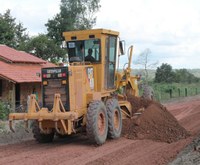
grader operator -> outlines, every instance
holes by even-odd
[[[33,125],[32,129],[35,139],[39,142],[52,142],[55,133],[62,135],[68,135],[76,133],[82,130],[86,130],[88,138],[95,143],[99,145],[103,144],[106,141],[107,137],[114,139],[120,137],[122,128],[122,118],[126,118],[131,116],[131,104],[127,101],[126,96],[127,94],[135,96],[138,96],[137,77],[131,76],[131,66],[130,68],[133,47],[130,48],[130,52],[128,56],[128,64],[127,68],[123,70],[123,73],[118,72],[118,64],[123,51],[123,43],[119,39],[119,33],[115,31],[103,29],[94,29],[90,30],[65,32],[63,34],[65,40],[69,63],[68,66],[48,68],[43,68],[41,73],[42,81],[42,109],[38,104],[35,98],[35,95],[31,95],[30,104],[27,113],[12,113],[9,115],[10,129],[14,131],[12,125],[13,120],[25,120],[26,129],[28,129],[28,121],[33,119]]]

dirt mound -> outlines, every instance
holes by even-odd
[[[127,119],[123,121],[123,127],[122,134],[126,137],[132,139],[149,139],[157,141],[165,142],[169,143],[174,142],[187,137],[189,136],[189,133],[182,127],[171,113],[167,111],[167,109],[162,105],[158,103],[151,101],[145,100],[147,101],[142,102],[142,99],[136,99],[132,98],[133,103],[132,101],[131,104],[133,105],[137,105],[131,110],[135,113],[137,108],[145,107],[143,113],[136,118],[134,119]],[[139,103],[133,104],[138,100],[139,100]]]
[[[132,114],[136,113],[139,109],[143,108],[147,108],[149,105],[153,103],[153,101],[152,100],[148,100],[146,99],[133,96],[128,96],[127,99],[131,104],[132,106]]]

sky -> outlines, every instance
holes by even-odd
[[[149,60],[149,64],[159,61],[158,67],[163,63],[169,63],[174,69],[187,68],[200,68],[200,0],[122,0],[100,0],[101,7],[97,14],[97,21],[94,28],[103,28],[115,30],[120,32],[120,39],[126,41],[126,50],[130,45],[134,45],[133,61],[137,61],[138,56],[147,49],[151,49],[151,53],[148,56]],[[48,20],[53,18],[59,11],[60,0],[0,0],[1,7],[0,8],[0,13],[4,13],[7,9],[11,9],[11,15],[17,19],[15,20],[23,23],[30,35],[35,35],[46,32],[46,28],[44,25]],[[121,58],[123,63],[126,61],[128,57],[124,56]],[[134,64],[133,67],[142,67]]]

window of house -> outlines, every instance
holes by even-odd
[[[2,95],[2,88],[3,90],[2,84],[2,80],[0,78],[0,98]]]

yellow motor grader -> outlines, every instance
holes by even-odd
[[[43,68],[41,72],[42,84],[42,107],[39,106],[37,102],[34,94],[31,95],[27,113],[13,113],[9,114],[10,129],[14,131],[12,124],[13,120],[24,120],[25,122],[26,129],[28,129],[28,121],[33,120],[32,130],[35,138],[38,142],[52,142],[55,133],[61,135],[68,135],[76,133],[85,129],[89,139],[93,142],[99,145],[103,144],[106,140],[107,137],[114,139],[120,137],[122,128],[122,118],[126,118],[131,116],[131,105],[127,100],[127,95],[138,96],[137,76],[131,76],[131,60],[133,47],[131,46],[129,50],[127,67],[121,72],[118,71],[120,59],[120,56],[124,54],[124,42],[119,40],[119,33],[115,31],[103,29],[93,29],[91,30],[64,32],[63,36],[65,39],[64,43],[68,56],[68,65],[48,68]]]

